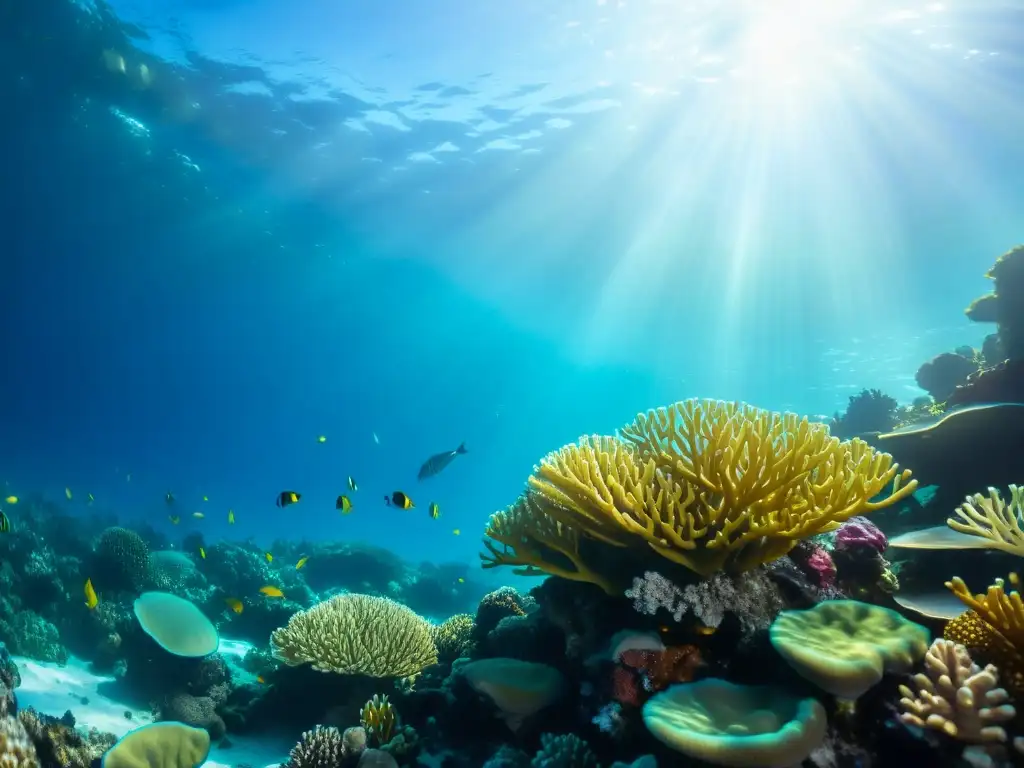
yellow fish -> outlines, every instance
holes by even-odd
[[[435,502],[431,502],[428,508],[429,512],[429,516],[433,519],[439,519],[440,515],[439,505]]]
[[[197,511],[192,513],[192,516],[197,519],[203,519],[205,518],[205,514],[201,511]]]
[[[170,522],[174,525],[178,525],[180,522],[180,517],[176,515],[169,515],[168,518]]]
[[[458,583],[465,583],[465,579],[463,577],[459,577],[458,579]]]
[[[90,579],[87,579],[84,586],[85,602],[86,607],[90,610],[94,610],[98,604],[98,598]]]
[[[454,535],[458,536],[461,534],[461,530],[458,528],[456,528],[452,530],[453,534]]]
[[[70,489],[71,488],[66,487],[65,490],[65,494],[67,499],[70,500],[72,499],[72,493]]]
[[[307,562],[309,558],[306,556],[302,556],[298,561],[295,566],[297,570],[303,568]]]
[[[349,514],[352,510],[352,504],[349,498],[344,495],[339,495],[336,500],[336,509],[344,514]]]
[[[270,598],[281,598],[284,596],[282,591],[278,588],[274,586],[267,585],[260,588],[260,592],[266,596]]]
[[[268,563],[270,563],[273,561],[273,557],[272,553],[268,552],[265,552],[265,558]]]
[[[11,496],[6,497],[5,502],[9,504],[17,504],[18,500],[18,497],[16,496],[11,495]]]
[[[229,510],[228,515],[228,524],[234,524],[235,522],[235,516],[233,510]]]
[[[244,607],[243,602],[236,598],[225,598],[225,602],[232,611],[237,614],[242,614]]]
[[[256,681],[261,684],[263,684],[266,682],[263,676],[259,674],[256,678]]]
[[[208,496],[204,495],[202,498],[203,502],[207,502],[209,501]]]
[[[327,437],[323,435],[318,436],[318,442],[322,444],[326,442],[327,441]]]
[[[200,556],[202,559],[206,559],[206,555],[205,550],[203,547],[199,547],[198,551],[199,551]]]

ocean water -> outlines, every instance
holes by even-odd
[[[989,286],[982,273],[1020,238],[1024,193],[1022,10],[1015,2],[793,2],[593,0],[574,2],[235,0],[0,0],[0,366],[0,482],[78,504],[91,492],[95,508],[167,529],[164,493],[199,511],[207,540],[227,535],[226,510],[238,516],[232,534],[268,543],[277,537],[365,541],[413,559],[475,563],[487,515],[513,501],[538,458],[584,433],[612,431],[643,409],[694,396],[738,400],[818,417],[842,408],[851,394],[877,386],[905,403],[920,395],[913,374],[932,355],[981,340],[993,329],[968,323],[962,309]],[[433,480],[416,480],[421,462],[464,441],[469,451]],[[358,482],[354,513],[342,518],[333,508],[350,475]],[[382,502],[395,489],[409,493],[417,509],[399,513]],[[274,496],[285,488],[302,492],[303,504],[279,510]]]

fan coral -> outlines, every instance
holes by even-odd
[[[1006,691],[997,687],[998,671],[992,664],[981,670],[973,661],[964,647],[948,640],[936,639],[925,656],[926,673],[916,674],[912,680],[915,689],[900,685],[900,706],[903,711],[900,718],[904,723],[941,731],[952,737],[971,743],[994,742],[1005,742],[1008,736],[1000,724],[1013,720],[1015,708],[1008,704],[1009,697]]]
[[[438,658],[429,623],[408,608],[390,599],[356,594],[346,594],[333,597],[291,617],[285,627],[275,630],[270,637],[275,656],[290,667],[309,663],[318,671],[383,677],[402,678],[415,676],[425,668],[437,663]]]
[[[800,539],[833,530],[849,518],[888,506],[908,496],[917,487],[908,470],[901,472],[888,454],[879,453],[859,439],[844,443],[830,436],[827,427],[790,414],[778,414],[735,403],[691,400],[644,414],[621,430],[621,437],[586,437],[545,457],[528,482],[529,490],[511,509],[493,515],[486,533],[505,548],[489,543],[484,566],[521,565],[528,574],[540,572],[595,583],[609,592],[609,585],[581,555],[581,536],[620,548],[645,544],[657,553],[706,577],[724,567],[740,573],[787,554]],[[876,502],[870,501],[891,486],[891,492]]]

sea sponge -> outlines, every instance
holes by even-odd
[[[711,678],[697,682],[676,685],[652,697],[643,707],[644,723],[653,736],[669,747],[685,755],[716,765],[740,768],[788,768],[801,764],[824,740],[827,728],[826,712],[818,701],[808,698],[801,699],[780,688],[738,685],[719,679]]]
[[[148,547],[139,534],[129,529],[115,526],[105,529],[98,538],[94,547],[93,562],[91,577],[98,590],[115,590],[134,591],[140,589],[147,583],[149,576],[149,556]]]
[[[770,639],[777,652],[803,677],[838,698],[855,700],[879,682],[886,673],[906,673],[926,654],[931,637],[928,629],[905,618],[895,611],[875,605],[849,600],[824,601],[809,609],[782,611],[770,627]]]
[[[344,594],[333,597],[291,617],[285,627],[275,630],[270,637],[274,656],[291,667],[309,662],[318,671],[392,678],[411,677],[437,662],[438,658],[429,623],[407,607],[389,599],[357,594]]]
[[[892,505],[912,493],[917,483],[889,457],[857,439],[842,443],[830,435],[827,427],[792,414],[779,414],[736,403],[690,400],[640,415],[616,437],[588,436],[545,457],[528,481],[528,493],[508,511],[492,516],[487,535],[505,545],[502,552],[490,545],[485,565],[525,565],[527,570],[598,583],[608,591],[608,586],[580,556],[580,536],[618,547],[647,545],[659,554],[706,577],[725,567],[740,573],[787,554],[800,539],[830,531],[849,518]]]
[[[912,678],[913,688],[901,684],[900,719],[907,724],[941,731],[954,738],[971,743],[1005,742],[1008,736],[1001,724],[1012,720],[1016,713],[1005,690],[998,688],[998,670],[992,664],[982,669],[974,664],[965,646],[943,639],[935,639],[925,657],[925,673],[919,673]]]
[[[196,768],[205,762],[210,750],[210,738],[207,731],[174,722],[163,722],[149,724],[130,731],[105,753],[100,768]]]
[[[10,716],[0,719],[0,764],[5,768],[40,768],[40,763],[34,746],[25,728],[17,718]]]
[[[174,655],[186,657],[202,657],[218,651],[219,637],[215,627],[199,608],[189,601],[166,592],[151,591],[142,594],[133,604],[134,612],[143,630],[165,650]]]
[[[565,689],[565,679],[559,671],[547,665],[500,657],[479,660],[465,664],[460,669],[461,674],[473,689],[488,696],[496,706],[508,726],[514,731],[518,730],[524,720],[553,703],[562,695]]]
[[[468,614],[456,614],[439,625],[431,625],[432,637],[440,659],[450,661],[459,657],[467,646],[471,642],[475,624],[473,615]]]

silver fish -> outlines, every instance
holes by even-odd
[[[457,455],[468,453],[463,442],[457,449],[440,453],[430,457],[421,467],[417,479],[422,480],[436,475],[445,469],[454,459]]]

